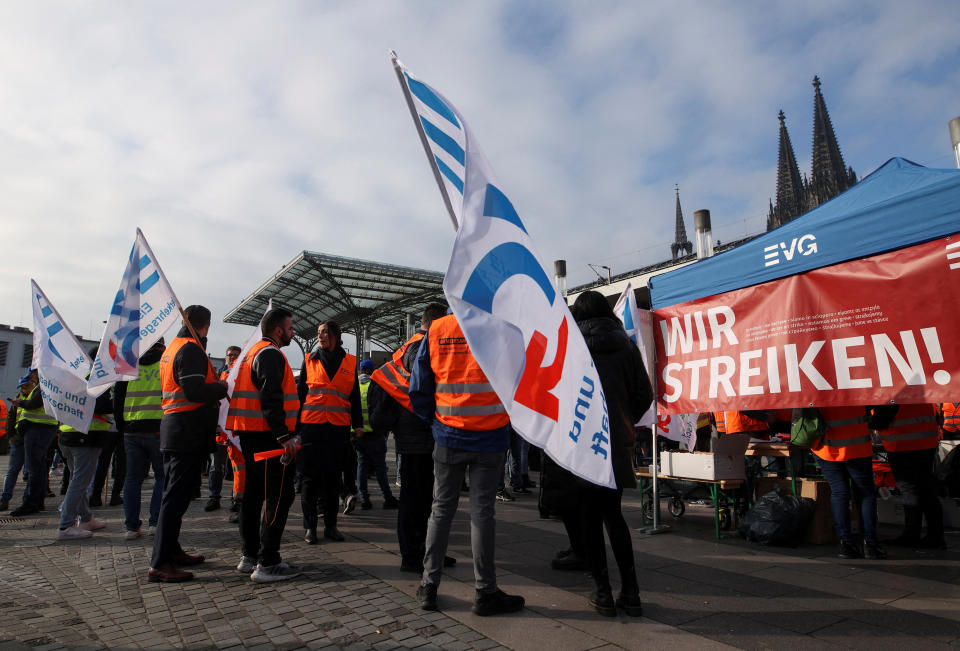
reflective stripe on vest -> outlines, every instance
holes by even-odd
[[[395,400],[412,413],[412,405],[408,395],[411,374],[404,368],[402,360],[409,346],[413,343],[419,341],[425,337],[423,333],[417,332],[406,343],[394,352],[392,360],[386,363],[372,373],[370,379],[378,384]]]
[[[367,395],[370,387],[369,378],[367,382],[360,382],[359,389],[361,400],[363,423],[363,431],[372,433],[373,429],[370,421]]]
[[[301,411],[301,423],[327,423],[340,426],[349,426],[351,422],[351,410],[350,397],[356,378],[357,359],[354,355],[346,354],[333,378],[329,378],[320,360],[307,357],[304,361],[308,389],[307,396]]]
[[[960,432],[960,409],[958,409],[958,403],[943,403],[941,409],[943,416],[943,427],[944,431],[955,433]]]
[[[510,422],[506,411],[482,370],[470,351],[461,328],[452,314],[433,321],[427,335],[431,367],[435,376],[436,417],[441,423],[454,428],[475,431],[484,431],[502,428]]]
[[[819,411],[826,424],[826,432],[818,446],[811,449],[819,458],[830,461],[843,461],[860,458],[871,457],[873,452],[870,434],[866,425],[866,415],[862,406],[842,406],[840,407],[820,407]]]
[[[725,412],[721,411],[713,412],[716,429],[719,434],[726,434]]]
[[[159,363],[162,394],[161,408],[165,414],[185,412],[200,409],[206,403],[189,401],[175,377],[173,367],[175,358],[180,349],[187,345],[194,345],[201,348],[193,338],[176,337],[165,350]],[[205,383],[212,383],[216,381],[212,367],[208,362],[206,372]]]
[[[42,404],[40,407],[33,409],[26,409],[22,408],[18,409],[17,419],[17,423],[23,420],[40,424],[49,425],[57,425],[57,420],[46,413]],[[30,392],[26,398],[26,402],[31,399],[36,391],[41,390],[38,384]]]
[[[162,400],[161,382],[159,368],[159,361],[153,364],[141,366],[139,370],[139,377],[127,383],[127,391],[124,399],[123,414],[124,420],[128,422],[147,420],[158,420],[162,418],[163,412],[161,404]]]
[[[279,351],[279,349],[271,340],[263,339],[253,345],[242,361],[237,373],[235,386],[231,398],[226,423],[226,429],[234,431],[269,431],[270,428],[263,413],[259,391],[253,383],[251,372],[253,363],[261,352],[271,347]],[[294,432],[300,403],[295,380],[291,369],[284,355],[285,365],[282,383],[284,420],[288,432]]]
[[[936,448],[939,444],[940,433],[937,426],[935,410],[932,404],[908,404],[899,406],[896,418],[888,429],[877,431],[885,449],[889,452],[900,452]]]
[[[89,432],[102,431],[109,431],[112,420],[110,416],[106,416],[94,414],[90,425]],[[59,429],[60,433],[79,432],[80,431],[70,426],[64,424],[60,424]]]

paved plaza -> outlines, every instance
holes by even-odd
[[[121,506],[93,510],[109,526],[88,541],[55,542],[57,498],[48,499],[46,512],[18,520],[0,512],[0,649],[119,648],[344,648],[537,649],[668,648],[672,650],[715,648],[812,648],[927,649],[960,647],[960,532],[947,532],[947,552],[891,551],[890,561],[841,561],[832,546],[802,546],[796,549],[764,548],[736,538],[714,540],[711,509],[693,504],[678,521],[666,516],[671,531],[656,536],[635,535],[634,543],[645,609],[643,618],[603,618],[587,608],[591,579],[581,572],[556,572],[548,566],[554,553],[567,545],[560,521],[539,519],[535,494],[497,505],[497,558],[501,588],[526,597],[527,609],[517,614],[480,619],[470,612],[473,596],[467,511],[463,503],[452,534],[450,552],[459,562],[446,575],[439,591],[440,613],[422,612],[413,598],[419,577],[401,572],[395,530],[396,511],[382,510],[379,493],[373,495],[374,509],[341,518],[340,528],[348,541],[308,546],[302,541],[298,502],[290,516],[282,550],[285,560],[303,566],[305,576],[285,583],[258,585],[233,570],[239,559],[239,535],[223,510],[205,514],[202,499],[192,502],[181,539],[185,549],[207,555],[194,581],[177,585],[146,582],[152,538],[124,541]],[[641,526],[636,491],[628,491],[624,503],[630,525]]]

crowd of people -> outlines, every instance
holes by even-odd
[[[290,509],[299,492],[304,542],[344,541],[337,522],[340,515],[373,508],[369,490],[370,478],[377,480],[385,509],[396,509],[401,570],[421,576],[416,598],[424,610],[438,610],[442,572],[456,562],[446,551],[462,491],[469,491],[470,531],[476,593],[473,611],[482,616],[519,611],[525,598],[503,592],[497,585],[495,505],[532,492],[528,466],[529,444],[511,428],[509,416],[472,354],[456,319],[441,303],[425,307],[418,330],[380,368],[345,351],[340,325],[333,320],[318,324],[316,348],[308,353],[296,378],[282,349],[294,338],[294,314],[283,308],[270,309],[261,322],[262,338],[245,353],[235,345],[226,350],[226,366],[216,372],[205,351],[211,312],[199,304],[185,308],[183,325],[168,346],[162,339],[141,355],[137,380],[119,383],[96,399],[92,424],[86,433],[58,423],[45,412],[35,369],[22,379],[7,422],[11,452],[0,508],[7,510],[22,466],[25,485],[22,504],[10,513],[19,517],[44,509],[53,455],[64,464],[58,540],[82,540],[107,526],[90,511],[101,504],[110,465],[115,469],[109,504],[123,505],[126,540],[144,536],[140,490],[152,470],[154,480],[145,531],[154,538],[148,580],[160,582],[190,581],[205,556],[185,552],[179,541],[187,508],[199,495],[204,470],[208,475],[207,513],[220,509],[225,477],[233,479],[229,520],[239,525],[240,559],[235,569],[257,582],[283,581],[301,575],[300,569],[282,560],[280,548]],[[631,535],[621,509],[623,490],[635,487],[636,426],[654,398],[641,355],[602,295],[590,290],[579,295],[571,308],[597,369],[607,402],[615,488],[601,487],[576,477],[542,454],[539,509],[562,519],[570,544],[551,561],[554,569],[589,571],[595,585],[589,603],[602,616],[643,614]],[[872,467],[872,431],[880,437],[905,502],[905,529],[892,543],[937,548],[944,546],[942,514],[929,471],[940,434],[931,405],[821,408],[825,435],[811,447],[831,488],[831,505],[843,558],[886,558],[876,532],[876,496]],[[723,434],[789,431],[792,414],[772,412],[714,412],[713,432]],[[394,496],[387,472],[387,438],[392,431],[397,455],[399,497]],[[615,599],[605,551],[604,529],[619,571],[620,592]],[[852,532],[849,507],[852,485],[862,519],[858,538]],[[229,376],[235,377],[224,427],[218,427],[219,405],[228,394]],[[956,405],[951,405],[943,426],[957,428]]]

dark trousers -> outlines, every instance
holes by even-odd
[[[401,484],[397,524],[398,540],[403,563],[419,567],[424,558],[427,527],[433,501],[434,473],[432,453],[416,454],[404,453],[400,471]]]
[[[905,534],[911,537],[920,537],[923,517],[927,519],[927,536],[932,539],[939,540],[943,538],[943,520],[942,507],[937,494],[936,482],[933,472],[936,448],[929,449],[888,453],[888,460],[898,487],[903,496],[906,521]]]
[[[343,451],[341,471],[342,471],[342,478],[340,483],[339,494],[340,498],[344,498],[351,495],[355,495],[359,492],[357,487],[358,463],[357,449],[354,447],[353,442],[350,438],[352,434],[348,427],[347,436],[347,442]]]
[[[216,444],[213,454],[213,459],[208,476],[208,497],[217,499],[221,498],[222,487],[227,465],[227,452],[226,445]]]
[[[243,544],[242,551],[244,556],[257,559],[260,564],[266,566],[275,565],[281,561],[279,549],[289,510],[294,500],[294,482],[295,468],[293,463],[282,464],[280,456],[256,463],[253,456],[258,452],[280,448],[271,432],[240,432],[239,436],[247,470],[245,490],[239,517],[239,526]]]
[[[348,448],[352,449],[349,440],[349,427],[325,424],[303,424],[301,431],[302,448],[297,457],[297,468],[301,475],[301,504],[304,528],[309,530],[317,528],[318,518],[317,506],[318,500],[323,500],[324,527],[336,527],[339,508],[340,482],[343,469],[345,455]],[[250,480],[250,466],[248,466],[248,489]],[[355,474],[356,467],[354,460],[353,470]]]
[[[23,497],[23,503],[38,507],[43,506],[47,493],[47,482],[48,474],[47,453],[52,442],[56,439],[57,431],[56,427],[32,424],[27,426],[23,436],[25,489]]]
[[[387,444],[385,435],[379,432],[365,432],[364,436],[355,439],[353,443],[358,459],[356,471],[360,494],[364,500],[369,500],[368,479],[371,474],[375,476],[385,499],[389,499],[393,497],[387,475],[386,460]]]
[[[151,563],[151,567],[156,568],[171,562],[182,550],[179,541],[182,519],[191,501],[197,476],[202,466],[204,455],[203,451],[183,452],[163,451],[165,483],[155,537]]]
[[[621,510],[622,489],[613,489],[592,485],[588,486],[581,484],[579,488],[579,506],[582,538],[586,555],[587,567],[591,572],[599,589],[610,589],[609,575],[603,531],[605,525],[621,578],[621,591],[627,594],[637,594],[638,587],[630,528],[626,523]]]
[[[123,442],[123,436],[117,432],[111,432],[104,438],[104,444],[101,450],[92,489],[92,496],[102,496],[108,472],[112,461],[114,482],[111,493],[111,499],[120,497],[125,482],[126,458]]]
[[[876,487],[873,474],[872,457],[866,457],[842,461],[818,460],[831,490],[831,510],[836,530],[840,540],[852,540],[852,533],[849,504],[851,495],[850,486],[852,481],[860,513],[862,536],[866,542],[873,544],[878,542],[876,527],[877,519]]]

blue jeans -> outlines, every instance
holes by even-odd
[[[76,525],[79,516],[80,522],[87,522],[93,517],[89,505],[89,498],[86,490],[96,471],[101,449],[97,447],[60,445],[65,462],[71,473],[71,479],[61,509],[60,528],[64,529]]]
[[[849,483],[853,483],[854,493],[858,500],[862,534],[865,541],[874,544],[878,542],[876,527],[877,523],[877,512],[876,491],[871,457],[866,457],[839,462],[820,459],[819,462],[825,478],[829,483],[831,491],[831,510],[838,537],[842,540],[850,540],[852,536],[849,505],[851,495]]]
[[[143,523],[140,518],[141,508],[141,494],[142,484],[147,475],[149,468],[153,467],[154,477],[154,486],[150,503],[149,526],[156,526],[159,516],[164,480],[163,459],[160,449],[159,437],[155,435],[141,436],[127,436],[124,441],[126,455],[126,471],[123,501],[126,531],[138,531]]]
[[[9,502],[12,498],[13,492],[19,475],[24,464],[24,445],[20,442],[15,442],[11,441],[7,473],[4,482],[2,492],[0,499]]]
[[[53,427],[44,427],[30,426],[24,433],[24,461],[26,480],[26,486],[23,500],[24,504],[42,505],[47,493],[47,479],[48,475],[47,454],[49,448],[56,436],[57,429]]]
[[[425,557],[422,584],[439,585],[452,522],[458,507],[460,496],[460,488],[465,475],[469,474],[471,537],[476,589],[484,593],[494,592],[497,588],[495,560],[495,500],[498,481],[504,468],[505,452],[473,452],[451,448],[437,443],[433,455],[435,476],[433,504],[427,528]]]
[[[363,500],[369,500],[368,483],[368,478],[372,472],[375,476],[385,499],[393,497],[387,476],[386,460],[386,437],[376,432],[366,432],[364,436],[355,439],[353,443],[357,452],[357,471],[359,490]]]

